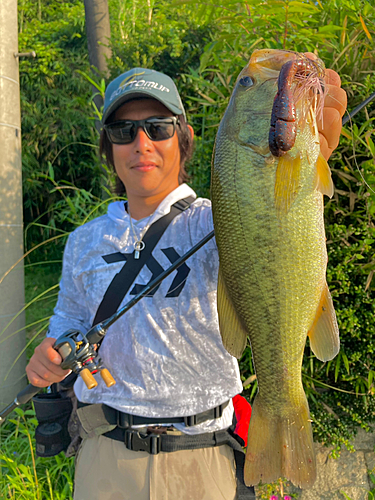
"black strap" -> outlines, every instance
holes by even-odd
[[[226,430],[195,435],[188,435],[184,434],[175,436],[170,434],[145,434],[133,429],[123,429],[117,428],[102,435],[103,436],[123,442],[128,449],[135,451],[143,451],[153,455],[163,452],[173,452],[183,450],[188,450],[226,445],[230,446],[233,450],[236,463],[237,500],[256,500],[255,491],[253,487],[247,487],[244,482],[244,471],[245,455],[239,442]]]
[[[151,256],[152,252],[172,220],[183,211],[186,210],[195,199],[193,196],[179,201],[172,205],[169,213],[159,219],[149,227],[142,240],[145,244],[145,248],[140,253],[140,259],[134,259],[134,252],[125,258],[127,264],[123,266],[120,272],[115,275],[100,304],[97,311],[93,322],[93,326],[103,321],[113,315],[118,309],[123,299],[134,281],[143,267]]]
[[[188,427],[196,425],[215,418],[220,418],[229,401],[227,401],[216,407],[194,415],[183,417],[155,417],[151,418],[133,415],[119,411],[104,404],[89,404],[78,402],[78,416],[85,431],[89,433],[96,429],[106,425],[116,425],[120,429],[126,429],[136,425],[142,425],[149,426],[167,423],[184,423]]]

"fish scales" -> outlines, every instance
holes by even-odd
[[[301,487],[310,487],[316,478],[315,463],[309,412],[301,380],[301,368],[306,338],[321,310],[329,310],[332,331],[323,331],[331,350],[323,344],[324,357],[333,357],[338,351],[338,329],[326,284],[325,274],[327,259],[323,214],[323,194],[316,187],[319,142],[314,116],[308,117],[302,103],[297,110],[297,117],[308,125],[299,129],[293,149],[288,154],[287,163],[298,159],[298,182],[294,184],[287,210],[280,210],[275,201],[275,186],[279,182],[277,170],[281,161],[270,154],[268,146],[268,132],[280,63],[275,62],[276,70],[262,80],[262,74],[253,61],[265,51],[257,51],[239,77],[227,110],[220,125],[215,144],[211,188],[215,233],[220,259],[218,294],[219,321],[224,344],[231,354],[240,357],[249,336],[258,384],[258,393],[254,401],[252,417],[250,424],[245,476],[248,485],[274,481],[283,475]],[[249,88],[241,88],[240,82],[244,75],[252,77],[255,83]],[[267,51],[268,61],[269,54],[284,58],[285,51]],[[322,299],[328,293],[328,305],[320,306]]]

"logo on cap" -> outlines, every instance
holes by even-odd
[[[170,92],[170,89],[158,83],[153,81],[149,81],[142,79],[135,79],[135,77],[140,76],[144,74],[144,71],[130,76],[126,78],[122,81],[117,90],[113,91],[110,97],[110,101],[111,101],[118,96],[127,91],[134,88],[140,88],[138,89],[148,88],[152,88],[159,91],[164,92]]]

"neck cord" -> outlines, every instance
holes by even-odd
[[[138,239],[133,226],[132,219],[129,208],[128,204],[127,207],[127,211],[129,216],[131,229],[132,229],[134,240],[133,246],[135,251],[134,255],[134,259],[139,259],[140,255],[140,252],[145,248],[146,244],[142,241],[143,237],[149,228],[150,224],[149,225],[150,220],[154,213],[153,213],[148,217],[147,222],[145,227],[141,233],[139,239]]]

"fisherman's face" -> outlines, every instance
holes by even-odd
[[[180,167],[180,153],[177,132],[169,139],[155,142],[148,138],[143,129],[139,128],[135,139],[132,143],[123,145],[113,144],[113,156],[115,168],[119,177],[124,184],[128,196],[148,197],[165,197],[179,185],[178,178]],[[118,109],[115,114],[115,121],[128,119],[139,120],[154,117],[168,117],[174,114],[158,101],[153,99],[142,99],[127,102]]]

